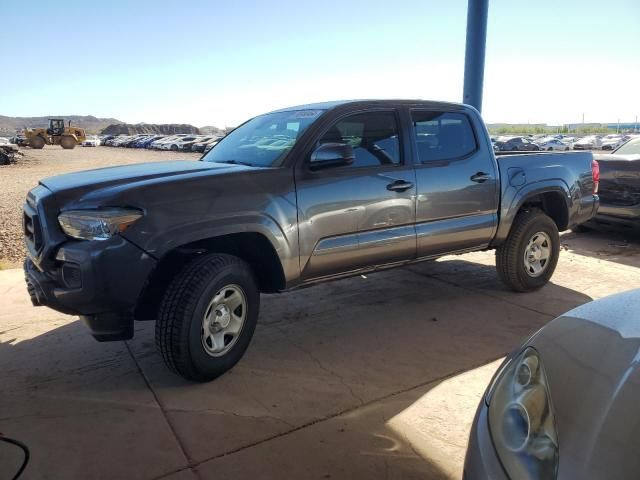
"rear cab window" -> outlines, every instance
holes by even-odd
[[[422,164],[437,161],[453,160],[467,157],[476,151],[478,147],[475,135],[467,114],[456,112],[430,111],[413,110],[411,114],[415,135],[417,151],[417,161]]]

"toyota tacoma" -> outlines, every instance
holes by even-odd
[[[24,232],[28,255],[25,264],[26,283],[33,303],[80,317],[99,342],[132,338],[134,321],[155,320],[156,343],[168,367],[188,379],[207,382],[231,368],[244,355],[256,327],[261,293],[283,292],[315,283],[471,251],[495,249],[498,275],[508,287],[521,293],[544,286],[553,274],[560,252],[559,232],[591,219],[598,209],[597,182],[593,180],[597,167],[590,152],[495,155],[486,128],[474,107],[444,102],[379,100],[330,102],[283,109],[252,118],[225,137],[198,161],[165,161],[91,170],[46,178],[28,193],[24,207]]]

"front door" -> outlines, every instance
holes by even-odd
[[[313,148],[325,143],[341,143],[351,145],[355,157],[352,164],[313,171],[309,163],[310,152],[301,168],[296,168],[296,183],[299,218],[300,259],[303,281],[352,271],[363,267],[416,258],[415,218],[415,174],[410,162],[406,158],[397,112],[393,110],[378,110],[351,114],[336,120],[318,139]]]
[[[413,110],[411,114],[413,126],[414,144],[416,151],[416,176],[418,192],[416,218],[416,225],[418,257],[426,257],[473,248],[488,246],[497,226],[497,215],[499,195],[499,181],[491,145],[484,141],[480,143],[481,127],[479,123],[474,130],[472,119],[462,111],[443,111]]]

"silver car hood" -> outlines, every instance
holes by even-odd
[[[596,478],[617,479],[640,478],[640,456],[637,452],[637,444],[640,437],[640,290],[633,290],[581,306],[556,319],[544,328],[530,342],[540,352],[547,374],[550,392],[556,415],[560,454],[558,478]]]

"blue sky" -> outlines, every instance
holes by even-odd
[[[0,81],[0,115],[18,116],[88,114],[134,122],[183,122],[198,125],[233,125],[253,115],[279,107],[324,100],[348,98],[417,98],[460,101],[462,93],[467,0],[334,1],[310,2],[285,0],[217,2],[207,1],[138,1],[80,2],[81,8],[55,8],[57,2],[31,1],[3,0],[0,4],[2,63],[16,68],[9,75],[5,71]],[[591,1],[587,0],[490,0],[483,114],[487,121],[564,123],[580,121],[584,112],[586,121],[633,121],[640,112],[640,0]]]

